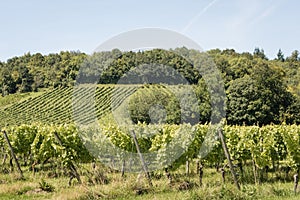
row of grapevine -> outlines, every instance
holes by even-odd
[[[75,120],[85,123],[90,121],[95,115],[98,119],[108,112],[120,106],[126,98],[127,98],[137,90],[138,86],[136,85],[97,85],[96,87],[90,86],[75,88],[58,88],[35,97],[26,99],[26,100],[1,109],[0,110],[0,126],[13,125],[30,124],[38,122],[48,124],[66,124],[74,122],[74,115],[72,105],[76,104],[79,100],[80,105],[76,107],[75,113],[79,113],[75,118]],[[86,107],[86,102],[82,101],[85,99],[92,99],[95,101],[93,107]],[[166,93],[168,90],[162,87]],[[159,85],[150,87],[161,87]]]
[[[51,160],[58,161],[62,163],[75,162],[86,162],[91,161],[93,156],[105,162],[114,162],[113,165],[118,165],[118,161],[129,160],[126,153],[130,152],[135,154],[136,150],[130,131],[125,128],[119,127],[115,124],[108,122],[100,128],[90,128],[80,131],[73,125],[24,125],[6,128],[9,137],[15,152],[18,158],[24,158],[24,163],[27,159],[31,163],[45,163]],[[271,125],[262,127],[254,126],[226,126],[223,128],[227,144],[234,163],[243,165],[252,162],[257,169],[272,168],[275,170],[281,167],[287,167],[294,170],[299,170],[300,166],[300,126],[292,125]],[[175,169],[189,160],[200,158],[202,162],[212,166],[217,163],[226,164],[226,160],[223,155],[222,149],[219,141],[217,140],[207,156],[201,157],[201,149],[204,139],[209,131],[209,125],[151,125],[139,124],[130,128],[136,132],[141,151],[146,154],[155,152],[155,156],[149,166],[150,169],[163,168],[170,168]],[[8,149],[2,136],[0,136],[0,145],[8,153]],[[57,140],[56,135],[60,137],[61,143]],[[131,170],[130,165],[126,169]]]
[[[225,127],[225,131],[227,139],[227,143],[232,153],[233,158],[238,161],[253,159],[258,167],[261,168],[267,166],[275,168],[279,168],[279,165],[287,166],[298,169],[300,166],[300,131],[299,126],[295,125],[270,125],[261,127],[255,126],[235,126],[231,127],[229,126]]]
[[[72,163],[83,162],[89,162],[92,158],[89,153],[84,146],[81,140],[78,136],[78,132],[75,126],[67,125],[61,125],[57,126],[51,125],[20,125],[20,126],[5,128],[1,131],[5,131],[8,133],[8,137],[11,143],[14,152],[23,165],[26,165],[30,166],[38,164],[44,164],[48,162],[53,162],[62,164],[62,166],[68,166]],[[2,151],[3,157],[6,155],[10,155],[9,149],[6,144],[2,134],[0,137],[0,142],[1,148],[5,151]]]

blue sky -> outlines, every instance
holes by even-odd
[[[4,61],[9,58],[22,55],[27,52],[33,53],[40,52],[44,54],[66,50],[79,50],[86,53],[92,53],[98,45],[116,35],[123,32],[135,29],[149,27],[164,28],[182,33],[198,43],[205,51],[214,48],[233,48],[240,52],[253,52],[255,47],[263,48],[269,58],[274,58],[280,47],[286,56],[290,55],[293,50],[300,49],[300,30],[299,26],[300,12],[300,1],[296,0],[190,0],[183,1],[173,0],[153,0],[149,1],[135,0],[60,0],[12,0],[0,2],[0,22],[1,26],[0,37],[0,60]]]

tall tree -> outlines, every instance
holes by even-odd
[[[281,123],[283,113],[287,111],[288,107],[293,103],[293,97],[287,90],[286,86],[284,84],[282,73],[271,67],[264,61],[258,60],[256,64],[252,69],[250,75],[245,75],[244,77],[238,78],[230,82],[227,92],[228,104],[227,117],[230,124],[243,124],[252,125],[258,123],[261,125],[272,123]]]
[[[277,59],[275,60],[278,60],[282,62],[286,61],[285,60],[283,52],[282,52],[280,48],[277,54]]]
[[[257,46],[254,50],[254,54],[253,52],[254,57],[257,57],[263,59],[268,60],[268,59],[265,54],[263,49],[259,49]]]
[[[5,96],[9,94],[15,93],[17,89],[16,84],[12,77],[10,73],[6,68],[4,71],[2,71],[0,82],[1,92],[2,92],[2,96]]]
[[[300,51],[296,50],[292,52],[291,56],[286,59],[289,61],[290,61],[294,62],[299,61],[299,52]]]

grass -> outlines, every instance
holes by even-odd
[[[198,187],[198,177],[195,173],[188,177],[185,177],[182,169],[172,172],[175,182],[171,185],[167,185],[168,181],[159,170],[153,178],[153,187],[149,187],[143,175],[139,179],[137,174],[131,174],[127,173],[125,177],[122,178],[120,173],[106,173],[109,181],[108,184],[91,184],[88,177],[84,175],[83,171],[81,166],[82,180],[83,184],[79,184],[74,180],[72,186],[68,186],[69,177],[63,177],[49,178],[47,175],[48,172],[39,172],[34,175],[24,168],[25,180],[19,180],[17,172],[9,174],[0,174],[0,199],[61,199],[122,199],[126,200],[137,199],[206,199],[214,200],[221,199],[264,199],[271,200],[288,199],[295,200],[300,198],[300,191],[296,196],[293,192],[293,182],[285,182],[265,183],[260,185],[248,184],[241,185],[241,191],[237,190],[228,176],[228,183],[222,184],[220,173],[216,173],[215,169],[205,169],[203,181],[203,186]],[[189,181],[190,183],[194,183],[194,186],[187,190],[179,190],[179,186],[185,181]],[[41,189],[41,183],[45,186],[51,186],[53,190],[48,192]]]

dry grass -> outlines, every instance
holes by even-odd
[[[205,169],[203,183],[202,187],[197,186],[198,178],[196,174],[193,174],[188,178],[183,175],[182,169],[172,172],[174,180],[173,184],[169,185],[166,177],[160,172],[153,177],[153,187],[150,188],[146,180],[142,175],[139,179],[137,174],[127,174],[123,179],[119,173],[107,173],[109,184],[91,184],[87,176],[81,176],[83,184],[79,185],[74,179],[73,186],[68,186],[68,177],[49,178],[43,173],[38,173],[34,175],[30,172],[25,172],[25,176],[26,180],[18,180],[18,176],[16,173],[10,174],[0,174],[0,199],[63,199],[75,199],[79,200],[88,199],[124,199],[128,200],[133,199],[222,199],[268,199],[272,200],[283,199],[298,199],[300,195],[294,196],[292,189],[294,184],[290,182],[286,183],[274,182],[276,183],[267,183],[257,186],[252,184],[242,185],[242,190],[238,191],[231,182],[230,177],[225,185],[221,181],[221,175],[213,169]],[[44,192],[39,189],[39,182],[43,179],[55,188],[53,193]],[[186,181],[191,182],[195,186],[187,190],[179,191],[179,185]]]

